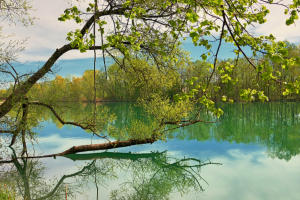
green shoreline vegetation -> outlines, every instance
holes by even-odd
[[[153,94],[161,94],[166,95],[171,99],[181,92],[189,92],[194,89],[195,85],[205,85],[210,77],[212,69],[209,62],[199,60],[192,62],[186,56],[173,67],[163,68],[159,69],[155,66],[142,59],[133,59],[125,63],[127,65],[123,71],[116,63],[108,67],[107,78],[105,72],[100,71],[96,71],[96,102],[135,102],[140,98],[144,99],[149,97]],[[287,43],[287,58],[295,58],[295,62],[293,66],[287,69],[283,66],[279,66],[276,62],[272,61],[273,70],[281,77],[281,83],[277,83],[269,78],[262,78],[257,75],[257,69],[251,68],[245,58],[223,60],[218,63],[216,72],[208,88],[209,94],[214,101],[235,102],[239,102],[247,100],[247,96],[252,95],[250,101],[264,100],[256,97],[259,93],[266,95],[265,100],[278,101],[278,100],[289,101],[296,101],[300,100],[299,91],[289,95],[288,86],[283,84],[285,82],[299,82],[300,70],[300,47],[293,44]],[[33,86],[28,95],[31,99],[36,100],[50,102],[58,101],[61,102],[94,102],[94,74],[93,70],[88,70],[80,77],[65,78],[57,75],[54,80],[40,82]],[[12,92],[13,85],[7,90],[0,90],[0,98],[4,99]],[[267,71],[261,73],[261,76],[270,76]]]

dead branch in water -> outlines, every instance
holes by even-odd
[[[77,153],[91,151],[102,150],[106,150],[115,148],[126,147],[141,144],[151,144],[158,140],[154,137],[151,138],[143,139],[133,139],[121,141],[107,142],[108,143],[94,144],[84,145],[74,146],[70,148],[65,151],[59,153],[53,154],[52,154],[37,156],[19,157],[16,159],[21,158],[27,158],[31,159],[38,158],[45,158],[50,157],[63,156],[71,154],[75,154]],[[9,163],[13,162],[14,159],[10,160],[2,161],[0,161],[0,163]]]

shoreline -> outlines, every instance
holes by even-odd
[[[247,102],[241,101],[234,101],[233,103],[220,101],[215,101],[215,103],[226,103],[230,104],[237,103],[274,103],[279,102],[283,103],[288,102],[300,102],[300,99],[288,99],[284,100],[274,100],[262,102],[260,101]],[[96,100],[96,103],[136,103],[136,101],[124,100],[112,100],[106,99],[108,100],[103,99],[101,100]],[[63,100],[59,100],[55,102],[62,103],[94,103],[94,101],[83,100],[79,101],[68,100],[64,101]],[[5,99],[1,99],[0,97],[0,105],[2,105],[5,101]]]

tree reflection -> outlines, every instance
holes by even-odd
[[[282,102],[274,102],[270,103],[257,103],[245,104],[241,103],[231,104],[225,104],[221,106],[224,111],[224,114],[218,122],[214,124],[200,124],[202,123],[187,127],[179,131],[175,131],[168,137],[184,140],[194,140],[203,141],[213,139],[219,142],[225,141],[233,143],[254,144],[258,144],[267,148],[267,152],[271,157],[275,157],[280,159],[289,160],[300,153],[300,104],[293,102],[284,103]],[[204,113],[203,114],[208,120],[212,117],[208,114]]]
[[[213,139],[219,142],[225,141],[237,143],[250,144],[258,144],[266,147],[270,157],[275,157],[281,159],[289,160],[300,153],[300,139],[299,135],[300,121],[300,103],[290,103],[272,102],[274,103],[230,104],[225,104],[221,106],[224,110],[224,114],[218,122],[213,124],[208,124],[200,123],[171,131],[162,139],[171,139],[204,141]],[[151,120],[141,108],[133,104],[123,103],[116,103],[112,104],[102,104],[97,106],[97,123],[95,127],[98,134],[107,136],[112,140],[140,139],[136,137],[148,138],[153,132],[154,126]],[[27,123],[22,123],[22,111],[14,111],[10,114],[16,117],[15,123],[0,122],[3,126],[0,130],[13,130],[13,135],[16,135],[26,148],[24,136],[28,139],[34,138],[38,131],[35,127],[39,127],[41,122],[46,121],[54,123],[58,128],[62,128],[62,124],[53,114],[50,110],[44,107],[30,105],[28,114],[26,114]],[[80,122],[80,124],[86,126],[92,122],[90,114],[93,108],[91,104],[62,104],[55,107],[58,113],[65,122]],[[201,112],[202,118],[207,121],[216,120],[207,112]],[[89,130],[84,130],[91,134],[93,133]],[[134,124],[140,125],[134,128]],[[6,121],[12,121],[10,118]]]
[[[205,182],[200,175],[202,167],[206,165],[217,164],[220,163],[205,162],[192,158],[188,158],[178,159],[167,155],[167,152],[156,152],[139,154],[103,152],[104,153],[86,154],[73,154],[65,156],[75,161],[85,160],[86,164],[80,167],[76,172],[64,175],[59,179],[50,181],[46,181],[43,177],[45,169],[41,162],[35,159],[16,159],[16,154],[14,153],[12,163],[0,166],[2,169],[6,169],[4,173],[1,173],[1,185],[9,183],[17,189],[17,197],[21,197],[25,200],[60,199],[68,198],[75,199],[81,191],[83,193],[87,191],[86,185],[93,184],[97,188],[95,196],[99,197],[98,190],[105,183],[113,179],[118,180],[119,188],[115,189],[110,192],[110,199],[168,199],[171,192],[179,192],[183,194],[193,190],[203,191],[202,184]],[[69,182],[67,187],[66,180],[73,180],[73,185]]]

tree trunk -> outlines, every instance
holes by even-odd
[[[133,139],[122,141],[117,141],[105,143],[97,144],[82,145],[78,146],[74,146],[67,150],[63,152],[56,154],[56,156],[63,156],[69,154],[73,154],[81,152],[93,151],[98,150],[104,150],[116,148],[125,147],[134,145],[143,144],[153,143],[157,140],[154,138],[148,138],[146,139]]]
[[[59,57],[68,51],[72,49],[71,44],[66,44],[68,45],[65,45],[59,49],[57,49],[43,66],[27,80],[19,86],[16,89],[6,100],[4,103],[0,105],[0,118],[4,116],[12,109],[14,105],[22,100],[22,99],[28,92],[34,84],[48,72],[49,72],[54,63],[56,62]]]
[[[26,159],[43,158],[61,156],[63,156],[71,154],[75,154],[81,152],[93,151],[100,150],[114,149],[115,148],[126,147],[141,144],[151,144],[158,140],[153,136],[152,138],[142,139],[133,139],[122,141],[117,141],[105,143],[84,145],[76,146],[71,147],[67,150],[60,153],[44,155],[40,156],[31,156],[25,157]],[[10,160],[0,161],[0,165],[2,163],[10,163],[14,161],[16,159],[23,158],[21,157],[15,157],[14,159]]]

